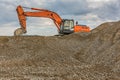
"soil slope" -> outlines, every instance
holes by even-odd
[[[120,21],[116,22],[112,22],[104,23],[99,26],[90,32],[89,33],[85,33],[81,32],[82,33],[76,33],[61,37],[57,36],[43,37],[45,36],[28,36],[10,37],[6,36],[4,37],[0,37],[0,79],[3,80],[120,80]]]

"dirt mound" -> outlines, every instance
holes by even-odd
[[[65,36],[60,37],[56,36],[47,37],[41,36],[29,36],[9,37],[0,37],[0,79],[6,80],[8,79],[19,80],[17,79],[24,80],[120,80],[120,28],[120,21],[116,22],[110,22],[102,24],[90,32],[88,33],[76,33]]]

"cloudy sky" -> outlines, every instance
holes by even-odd
[[[120,0],[0,0],[0,35],[13,35],[14,30],[20,27],[17,16],[16,12],[16,8],[19,4],[20,5],[27,7],[31,7],[40,8],[51,10],[57,13],[64,19],[74,19],[74,20],[79,22],[79,24],[82,24],[90,26],[91,30],[92,29],[96,27],[102,23],[108,21],[115,21],[120,20]],[[57,29],[55,25],[51,19],[41,18],[33,18],[29,17],[31,18],[27,18],[27,31],[28,31],[27,35],[52,35],[57,34]]]

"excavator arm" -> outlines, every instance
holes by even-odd
[[[16,29],[16,32],[15,30],[14,35],[19,35],[23,34],[27,32],[26,27],[26,17],[43,17],[52,19],[56,26],[57,26],[58,30],[59,31],[60,31],[60,27],[62,20],[60,16],[56,13],[55,12],[43,9],[33,8],[29,8],[32,10],[34,10],[34,12],[32,11],[28,12],[30,11],[24,12],[23,7],[19,5],[16,10],[18,15],[19,23],[20,21],[21,28]]]

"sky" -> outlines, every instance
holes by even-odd
[[[16,7],[19,5],[26,7],[30,7],[47,9],[53,11],[57,13],[61,16],[62,19],[74,19],[74,21],[78,21],[79,24],[90,26],[91,29],[93,29],[95,28],[102,23],[107,22],[116,21],[120,20],[120,0],[0,0],[0,36],[12,36],[15,30],[20,27],[16,11]],[[27,17],[27,34],[25,35],[43,35],[48,36],[58,34],[57,29],[55,25],[51,19],[38,17],[38,18],[29,17],[28,19]]]

